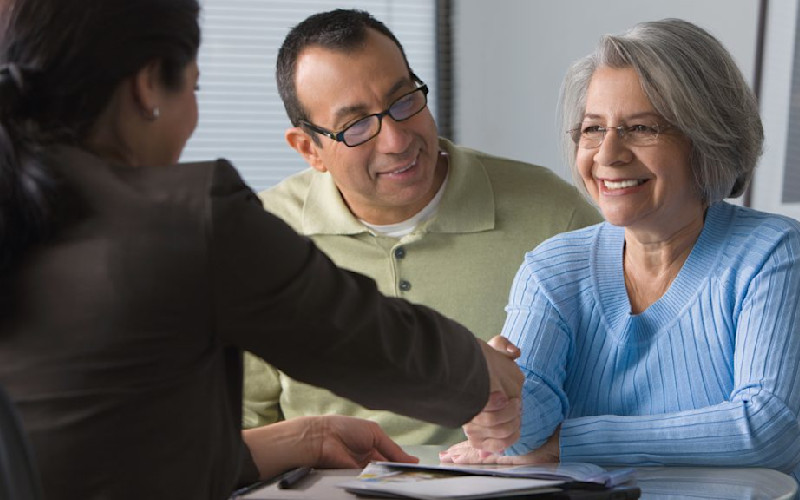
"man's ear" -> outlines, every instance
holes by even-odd
[[[319,153],[321,146],[317,145],[309,134],[301,127],[289,127],[285,133],[285,138],[288,144],[300,154],[311,167],[323,173],[328,171],[323,163]]]
[[[147,119],[154,119],[158,117],[161,98],[160,71],[160,66],[158,61],[152,61],[143,67],[133,76],[131,88],[133,101]]]

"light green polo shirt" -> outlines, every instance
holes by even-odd
[[[300,233],[308,236],[340,266],[370,276],[384,294],[429,306],[467,326],[477,336],[486,341],[500,332],[505,318],[505,306],[512,281],[526,252],[553,235],[600,222],[600,215],[573,187],[545,168],[489,155],[457,146],[440,138],[440,146],[449,156],[448,181],[436,214],[409,234],[399,239],[377,236],[355,218],[346,206],[330,175],[309,169],[290,177],[261,195],[265,208],[279,216]],[[322,390],[295,381],[249,354],[245,360],[244,426],[249,428],[296,416],[334,414],[358,416],[378,422],[388,434],[400,444],[451,444],[465,439],[460,429],[447,429],[387,412],[369,410]]]

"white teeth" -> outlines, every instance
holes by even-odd
[[[408,170],[415,165],[416,162],[414,162],[406,166],[401,168],[397,170],[391,172],[391,174],[399,174],[404,172]]]
[[[633,187],[638,185],[643,181],[635,180],[627,180],[617,181],[603,180],[604,184],[606,188],[611,189],[620,189],[629,187]]]

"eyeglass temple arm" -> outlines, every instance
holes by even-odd
[[[305,120],[301,120],[300,123],[302,125],[316,133],[323,135],[333,140],[339,140],[336,134],[320,128],[316,126]]]

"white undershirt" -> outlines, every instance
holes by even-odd
[[[375,234],[388,237],[399,238],[409,234],[421,223],[427,221],[436,213],[445,189],[449,175],[449,170],[438,191],[431,201],[419,212],[410,218],[395,224],[383,225],[377,225],[371,224],[361,219],[360,222],[369,228]]]

